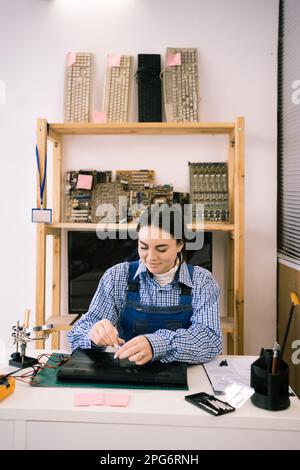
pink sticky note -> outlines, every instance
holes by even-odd
[[[92,175],[79,174],[78,177],[76,188],[77,189],[84,189],[91,190],[92,186],[92,183],[93,179]]]
[[[128,406],[129,400],[129,395],[123,394],[111,394],[105,393],[104,396],[104,405],[111,406],[119,406],[124,407]]]
[[[74,406],[96,406],[103,405],[104,403],[104,397],[102,393],[84,393],[76,394],[74,397]]]
[[[107,63],[109,67],[118,67],[120,66],[121,58],[121,54],[108,54]]]
[[[92,111],[92,121],[96,123],[106,123],[107,121],[106,116],[106,112],[94,111]]]
[[[180,52],[178,53],[168,53],[167,58],[167,66],[172,66],[181,65],[181,54]]]
[[[67,65],[68,67],[72,65],[76,62],[76,52],[68,52],[67,55]]]

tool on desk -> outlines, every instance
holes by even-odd
[[[278,368],[279,352],[279,344],[275,341],[273,349],[272,364],[272,374],[276,374],[278,372]]]
[[[228,366],[227,360],[225,359],[223,360],[219,363],[220,368],[221,367],[224,366]]]
[[[218,399],[213,395],[208,394],[204,392],[200,392],[192,395],[185,396],[186,400],[194,405],[215,416],[219,416],[227,413],[235,411],[235,408],[228,403],[224,401]]]
[[[284,337],[281,350],[281,356],[283,359],[287,340],[288,338],[291,324],[294,313],[297,309],[299,313],[300,299],[296,292],[292,291],[291,293],[290,291],[291,306],[287,323],[284,335]]]
[[[9,377],[5,375],[0,375],[0,401],[8,396],[13,393],[13,392],[15,388],[15,380],[13,377]]]
[[[15,324],[12,328],[13,331],[12,336],[14,339],[14,344],[16,344],[16,351],[11,355],[11,359],[9,361],[9,365],[20,368],[20,369],[24,368],[29,367],[37,363],[37,360],[34,358],[26,356],[26,351],[27,343],[31,341],[35,341],[48,338],[49,334],[53,331],[53,324],[47,325],[37,326],[29,328],[29,324],[30,310],[26,308],[24,315],[23,323],[21,327],[18,320],[16,327]],[[29,336],[33,333],[39,333],[34,337]],[[43,332],[43,336],[40,336],[39,332]],[[19,344],[20,346],[20,353],[19,350]]]

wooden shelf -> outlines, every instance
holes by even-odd
[[[224,254],[228,262],[226,279],[227,289],[227,304],[226,312],[233,316],[221,318],[222,332],[227,335],[227,354],[243,354],[244,314],[244,118],[238,116],[234,122],[160,123],[133,123],[111,124],[89,123],[84,124],[76,123],[48,123],[46,119],[37,119],[37,143],[40,160],[41,174],[45,169],[48,142],[52,140],[53,179],[52,196],[53,224],[37,223],[36,292],[36,324],[45,324],[46,278],[46,254],[47,236],[52,236],[52,305],[53,323],[57,325],[57,332],[52,335],[51,342],[54,349],[59,348],[59,330],[68,329],[72,315],[60,316],[61,308],[61,290],[62,242],[64,230],[101,231],[118,230],[125,231],[136,228],[136,223],[116,224],[69,223],[62,222],[62,198],[63,192],[61,187],[63,162],[63,136],[91,136],[150,135],[155,136],[170,135],[176,139],[176,135],[202,135],[221,136],[227,148],[228,176],[228,196],[230,220],[234,223],[212,222],[204,222],[204,232],[223,232],[228,233],[227,247]],[[200,231],[203,227],[192,223],[187,228]],[[40,193],[38,185],[37,198],[37,208],[40,202]],[[45,191],[43,202],[46,208],[47,202],[47,191]],[[35,345],[39,348],[44,347],[41,341]],[[197,145],[201,145],[201,138],[197,139]]]
[[[204,123],[200,122],[196,123],[168,123],[164,122],[160,123],[140,123],[132,122],[134,123],[112,124],[86,123],[87,124],[73,123],[50,123],[48,127],[48,135],[55,140],[55,135],[99,135],[138,134],[142,135],[153,134],[177,135],[180,134],[208,134],[212,135],[217,134],[231,134],[235,128],[235,124],[230,122],[218,123]]]
[[[67,331],[71,330],[72,326],[72,325],[69,324],[79,315],[72,314],[68,315],[54,315],[50,317],[48,317],[46,321],[48,325],[52,324],[55,331]]]
[[[50,232],[52,228],[53,229],[78,230],[96,231],[96,229],[101,230],[128,230],[132,229],[133,231],[136,227],[138,225],[134,223],[130,224],[111,224],[113,223],[107,224],[83,223],[55,223],[51,224],[47,224],[47,228]],[[204,231],[224,231],[229,232],[234,231],[234,224],[224,223],[208,223],[210,222],[204,224]],[[194,229],[196,228],[195,224],[189,225],[188,224],[188,229],[196,230]]]

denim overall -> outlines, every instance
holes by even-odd
[[[139,261],[134,261],[129,264],[129,273],[126,305],[121,315],[121,320],[120,324],[122,332],[122,337],[126,342],[136,336],[155,332],[160,329],[176,330],[180,328],[188,329],[191,324],[190,319],[193,313],[192,304],[192,293],[190,287],[180,284],[181,289],[180,298],[180,302],[178,306],[149,306],[140,304],[139,283],[139,278],[134,276],[139,265]],[[192,280],[193,272],[193,266],[187,265]],[[175,278],[178,282],[179,272],[178,268]]]

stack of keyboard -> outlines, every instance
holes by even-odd
[[[136,74],[138,86],[138,113],[140,122],[162,122],[161,76],[163,80],[165,113],[167,122],[199,122],[199,104],[197,48],[167,48],[166,55],[166,64],[164,70],[160,73],[160,54],[138,54],[138,68]],[[65,122],[89,123],[90,113],[91,93],[92,54],[77,52],[68,57],[68,64],[66,70],[65,95]],[[103,104],[103,109],[106,123],[127,123],[129,119],[130,94],[133,68],[133,57],[129,55],[114,55],[113,60],[109,59],[106,75]]]

